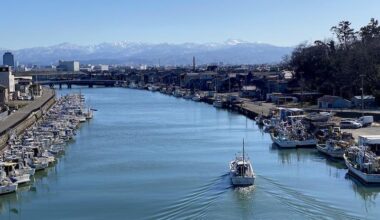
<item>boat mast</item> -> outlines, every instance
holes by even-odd
[[[243,163],[241,175],[244,176],[245,176],[245,156],[244,141],[244,137],[243,139]]]
[[[245,159],[244,161],[245,157],[244,159],[245,156],[244,155],[245,154],[244,149],[244,137],[243,139],[243,166],[244,164]]]

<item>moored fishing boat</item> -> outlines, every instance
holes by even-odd
[[[379,155],[380,151],[380,134],[375,136],[359,136],[358,147],[354,146],[349,148],[345,153],[343,157],[344,157],[345,163],[350,173],[354,174],[357,177],[363,182],[367,184],[380,184],[380,159]]]
[[[287,148],[308,147],[314,147],[317,143],[317,139],[312,135],[308,133],[307,133],[306,129],[302,124],[300,121],[295,121],[289,126],[284,125],[286,124],[281,124],[276,127],[275,131],[270,134],[272,141],[277,145],[282,148]]]
[[[317,144],[317,149],[318,151],[327,155],[333,158],[342,159],[343,159],[343,156],[346,150],[349,146],[349,143],[345,141],[329,140],[324,144]]]
[[[243,142],[243,150],[242,154],[237,154],[234,160],[230,162],[229,166],[230,170],[230,176],[232,184],[232,185],[237,186],[249,186],[254,184],[255,178],[255,174],[252,168],[252,166],[248,156],[246,154],[245,156],[244,143],[244,139]]]

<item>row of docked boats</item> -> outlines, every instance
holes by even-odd
[[[357,143],[350,133],[341,132],[340,128],[333,122],[331,114],[325,113],[320,114],[314,113],[310,115],[305,114],[301,109],[292,109],[281,108],[273,112],[271,117],[267,118],[261,115],[255,118],[257,124],[263,126],[265,131],[269,132],[273,143],[280,148],[288,148],[315,147],[319,152],[324,154],[333,159],[341,159],[347,167],[350,173],[366,184],[380,184],[380,135],[371,136],[365,135],[358,137]]]
[[[164,85],[161,86],[153,84],[137,84],[132,82],[121,85],[123,87],[133,89],[147,90],[153,92],[159,92],[166,95],[170,95],[178,98],[182,98],[187,100],[191,100],[197,102],[205,101],[211,104],[216,108],[224,108],[233,104],[240,103],[237,96],[231,94],[223,96],[219,94],[219,95],[214,91],[196,91],[188,89],[184,89],[179,87]]]
[[[15,131],[11,132],[8,143],[0,157],[0,195],[15,192],[19,185],[29,183],[33,175],[37,172],[45,169],[55,164],[57,158],[63,154],[65,150],[66,143],[72,139],[76,134],[76,130],[79,126],[81,122],[85,122],[93,117],[92,109],[88,108],[86,109],[84,105],[84,99],[82,95],[78,94],[64,96],[58,99],[54,105],[44,114],[40,120],[26,130],[21,134],[17,136]]]
[[[148,84],[144,85],[133,83],[135,82],[131,82],[128,84],[126,84],[121,87],[123,87],[133,89],[147,90],[153,92],[159,92],[166,95],[171,95],[178,98],[182,98],[188,100],[196,101],[197,102],[202,101],[202,100],[206,95],[206,94],[199,92],[172,87],[163,87],[156,85],[152,84]]]

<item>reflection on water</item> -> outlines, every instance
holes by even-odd
[[[355,193],[361,197],[365,203],[366,208],[370,208],[375,207],[376,203],[376,201],[380,192],[380,186],[378,185],[370,185],[362,183],[358,178],[349,172],[348,171],[345,177],[345,178],[350,180],[352,182],[351,186]]]
[[[7,194],[0,197],[0,214],[8,213],[8,218],[12,218],[12,216],[16,216],[21,215],[21,211],[22,209],[20,205],[21,202],[29,201],[30,199],[29,195],[32,193],[37,193],[37,188],[41,190],[42,189],[48,189],[48,182],[45,181],[49,174],[56,172],[55,167],[50,166],[46,169],[41,171],[37,171],[34,176],[31,177],[31,182],[25,184],[19,185],[16,193]]]
[[[273,143],[270,146],[270,152],[277,152],[278,154],[278,161],[283,164],[286,164],[291,165],[289,164],[304,162],[311,159],[314,155],[315,149],[309,148],[293,148],[289,149],[285,148],[282,148]]]

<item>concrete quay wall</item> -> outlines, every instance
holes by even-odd
[[[0,128],[0,151],[2,151],[6,146],[11,131],[15,131],[18,136],[26,129],[32,125],[42,117],[46,112],[55,102],[55,91],[50,89],[44,88],[43,91],[43,95],[39,98],[30,103],[16,112],[10,115],[5,119],[1,121]]]

